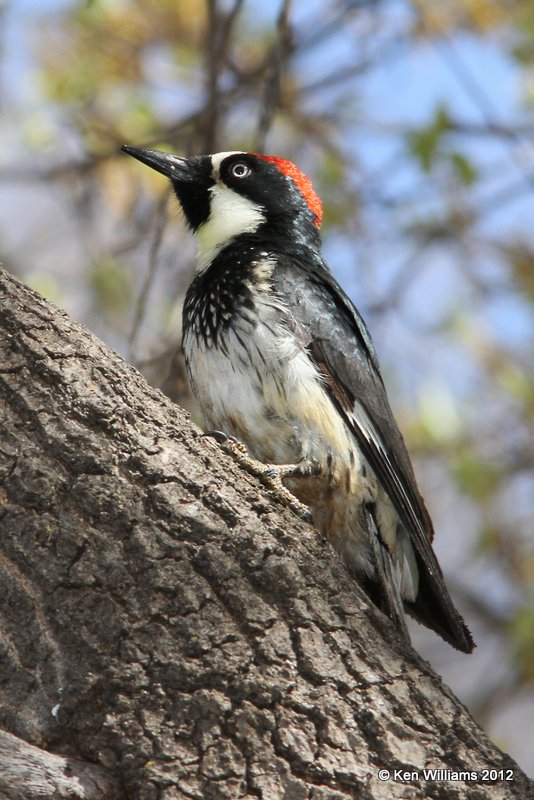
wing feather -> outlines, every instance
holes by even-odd
[[[420,574],[420,589],[416,601],[406,605],[409,612],[460,650],[470,652],[474,645],[470,633],[453,605],[432,547],[433,527],[423,500],[419,492],[408,452],[391,410],[371,337],[359,313],[322,262],[311,263],[293,259],[287,267],[276,270],[275,288],[284,299],[295,319],[295,326],[304,332],[308,352],[325,378],[327,389],[396,510],[402,524],[409,533],[415,552]]]

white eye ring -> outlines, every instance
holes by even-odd
[[[246,164],[242,162],[238,162],[231,167],[231,173],[233,177],[240,179],[246,178],[251,174],[251,170]]]

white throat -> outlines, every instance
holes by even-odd
[[[219,251],[233,239],[240,234],[254,232],[264,220],[263,209],[248,199],[239,195],[223,183],[217,182],[210,190],[211,198],[210,213],[206,221],[200,225],[195,234],[197,251],[197,271],[201,272],[207,268]]]

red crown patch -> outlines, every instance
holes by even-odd
[[[253,154],[268,162],[275,164],[281,173],[290,178],[295,184],[308,205],[315,218],[315,226],[320,227],[322,219],[322,204],[320,199],[313,187],[311,180],[291,161],[277,157],[260,154]]]

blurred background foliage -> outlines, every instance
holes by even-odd
[[[534,664],[534,127],[534,4],[529,0],[206,0],[0,0],[2,35],[0,41],[1,101],[0,257],[4,266],[59,304],[134,362],[152,382],[195,413],[185,382],[179,350],[181,301],[193,268],[193,248],[163,178],[119,153],[121,143],[162,147],[183,154],[239,149],[276,153],[296,161],[312,178],[325,203],[324,250],[335,274],[367,318],[379,350],[392,399],[438,531],[436,547],[454,596],[478,639],[477,653],[467,659],[417,627],[414,640],[497,742],[533,774]]]

